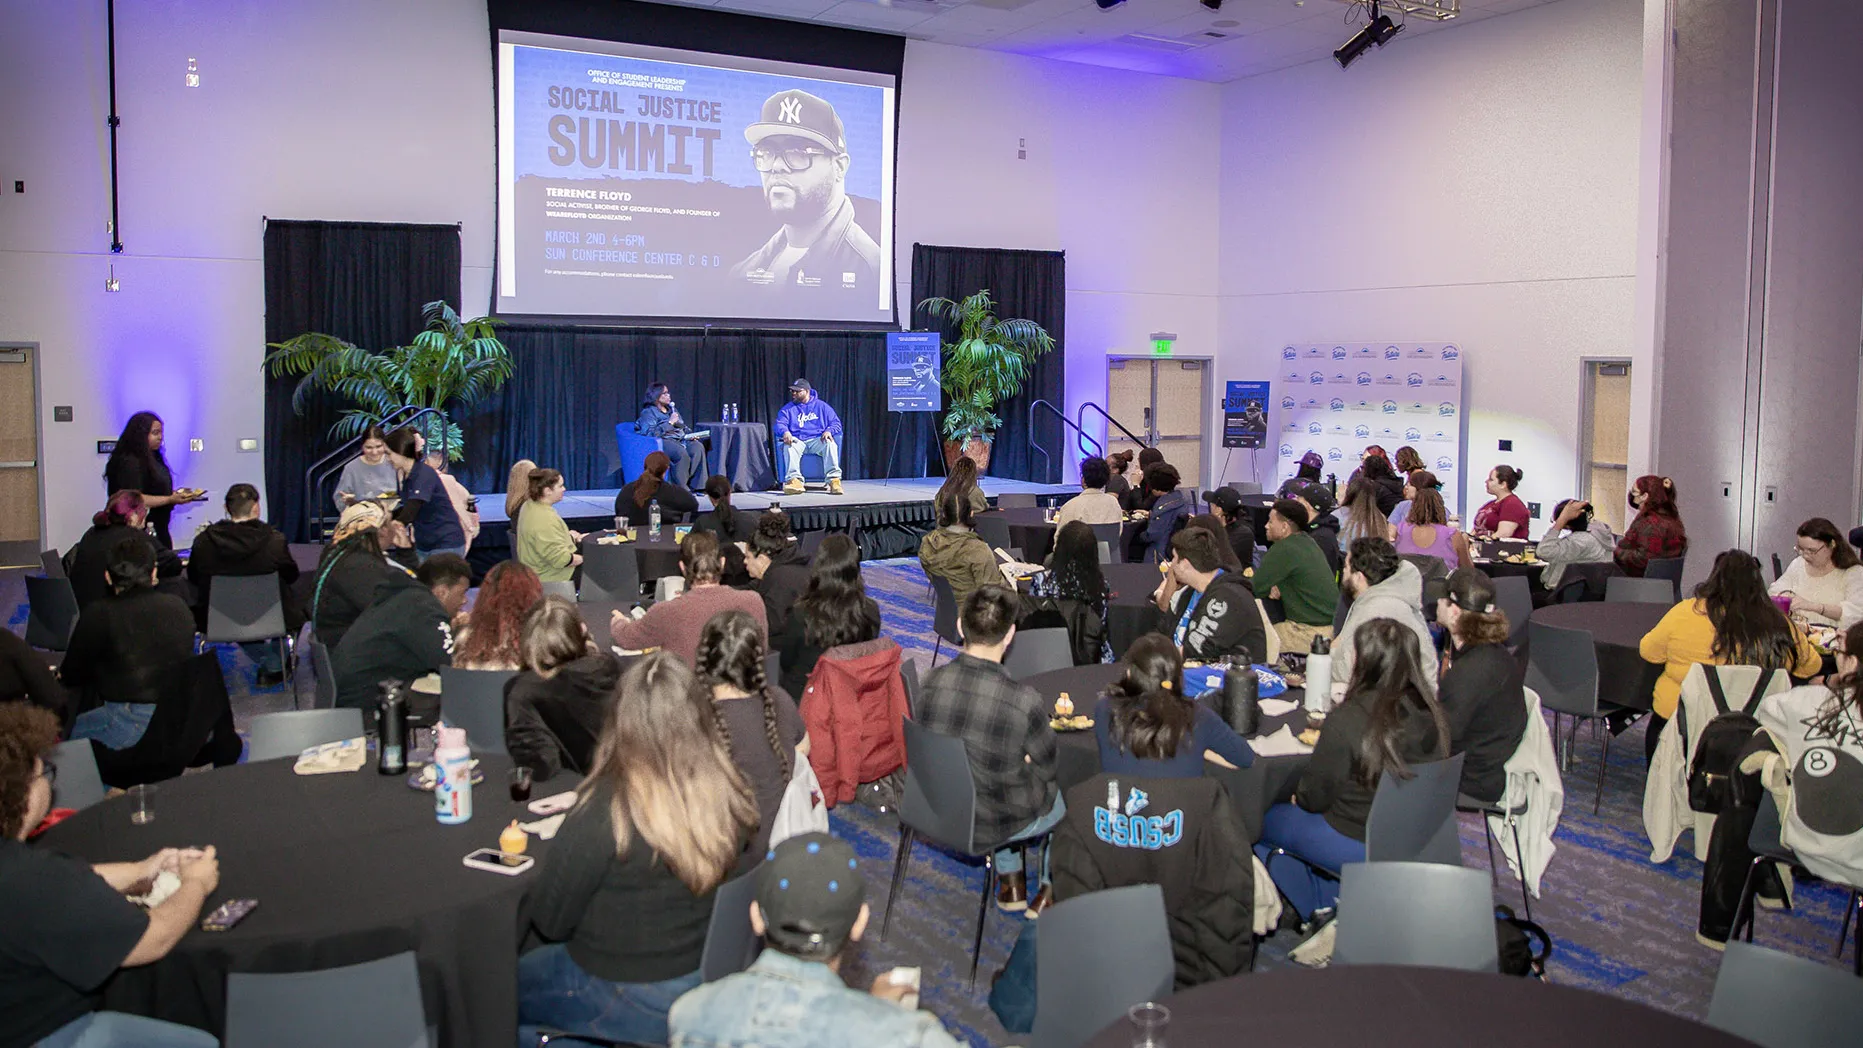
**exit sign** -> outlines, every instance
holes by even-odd
[[[1155,355],[1166,356],[1171,354],[1174,344],[1174,340],[1166,339],[1155,339],[1152,344],[1153,351]]]

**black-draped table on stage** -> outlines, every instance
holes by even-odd
[[[1593,1042],[1654,1048],[1752,1048],[1750,1042],[1683,1017],[1619,997],[1517,977],[1434,968],[1367,965],[1252,973],[1206,984],[1163,999],[1171,1017],[1164,1034],[1172,1048],[1223,1048],[1240,1043],[1326,1045],[1372,1044],[1387,1048],[1437,1048],[1449,1045],[1507,1044],[1513,1048],[1563,1048]],[[1121,1018],[1088,1042],[1086,1048],[1130,1048],[1134,1031],[1129,1022]]]
[[[711,433],[708,467],[712,475],[722,475],[730,479],[734,491],[764,491],[777,486],[778,479],[773,467],[769,428],[763,423],[704,422],[700,425]]]
[[[190,931],[167,957],[153,964],[120,970],[104,987],[105,1007],[222,1032],[228,972],[296,972],[354,964],[413,949],[418,955],[427,1021],[439,1027],[441,1045],[509,1048],[516,1040],[516,972],[524,897],[537,869],[512,877],[465,867],[461,859],[478,848],[496,847],[498,834],[513,818],[534,819],[507,791],[508,757],[479,754],[485,782],[474,790],[474,817],[463,825],[441,825],[435,819],[431,795],[408,787],[405,776],[380,776],[371,765],[357,772],[299,777],[290,758],[239,765],[159,783],[152,823],[132,826],[126,797],[103,800],[46,832],[41,844],[92,862],[135,861],[168,846],[216,846],[221,877],[208,909],[230,899],[253,898],[259,905],[229,932]],[[562,777],[536,788],[537,798],[573,787],[573,779]],[[529,848],[543,861],[550,844],[533,837]]]
[[[1645,710],[1652,708],[1653,688],[1663,669],[1661,665],[1644,661],[1640,654],[1640,641],[1670,609],[1670,605],[1626,602],[1585,602],[1549,605],[1533,612],[1529,622],[1590,632],[1598,658],[1600,701]]]
[[[1248,769],[1233,769],[1206,762],[1205,775],[1223,781],[1249,841],[1260,839],[1262,818],[1270,805],[1291,799],[1301,772],[1310,760],[1307,755],[1288,756],[1258,757]],[[1124,672],[1119,664],[1096,664],[1038,674],[1023,680],[1041,694],[1051,713],[1060,693],[1068,693],[1077,714],[1091,716],[1100,694]],[[1094,730],[1058,732],[1057,779],[1062,792],[1097,775],[1101,769]],[[1259,734],[1271,734],[1285,724],[1297,731],[1305,728],[1305,715],[1298,705],[1304,698],[1303,690],[1291,688],[1278,698],[1296,702],[1296,709],[1279,717],[1262,717]]]

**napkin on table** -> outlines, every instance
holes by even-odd
[[[367,747],[365,738],[358,737],[337,742],[327,743],[304,750],[295,763],[294,770],[298,775],[310,775],[358,771],[367,763]]]

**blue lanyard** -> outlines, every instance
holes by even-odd
[[[1189,623],[1204,595],[1204,591],[1197,591],[1193,590],[1185,611],[1178,624],[1174,633],[1174,643],[1182,647],[1187,632]],[[1211,585],[1224,574],[1224,569],[1218,569],[1211,581]]]

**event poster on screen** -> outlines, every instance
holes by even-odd
[[[878,324],[893,321],[893,192],[895,84],[888,75],[632,45],[500,31],[498,50],[498,313],[648,318],[745,319]]]

